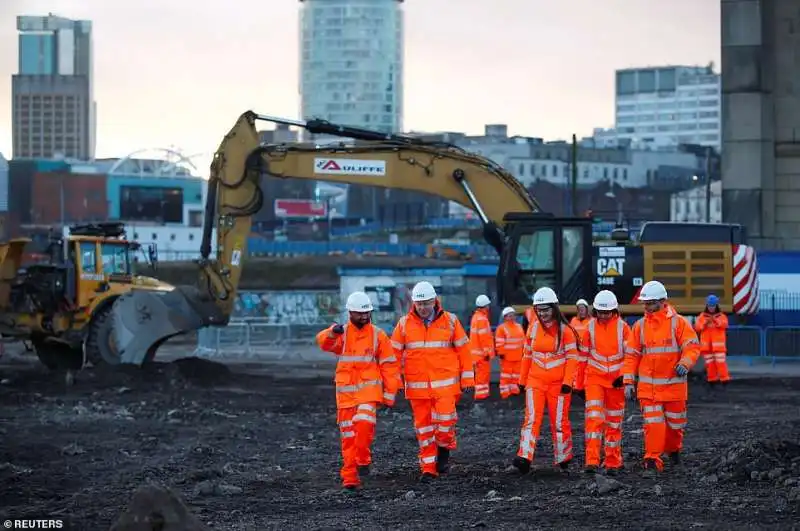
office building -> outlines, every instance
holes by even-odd
[[[60,156],[85,160],[92,160],[95,154],[96,108],[93,91],[92,26],[91,21],[67,19],[52,15],[45,16],[17,16],[17,29],[19,33],[18,73],[12,76],[12,130],[14,158],[48,158]]]
[[[616,70],[616,93],[615,126],[617,137],[621,140],[626,140],[638,146],[648,146],[653,149],[674,149],[677,145],[690,143],[713,147],[718,150],[721,145],[721,90],[720,74],[713,72],[713,64],[704,67],[690,66],[673,66]]]

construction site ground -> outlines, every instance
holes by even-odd
[[[568,475],[554,472],[549,431],[545,426],[533,475],[521,477],[509,466],[518,444],[523,400],[500,401],[496,396],[478,405],[467,395],[459,403],[459,444],[450,473],[429,484],[420,484],[410,410],[406,401],[380,413],[372,471],[361,491],[351,495],[340,490],[338,476],[340,459],[330,361],[308,357],[269,361],[218,362],[197,358],[168,358],[145,369],[85,369],[69,387],[62,375],[46,373],[32,357],[0,357],[0,511],[3,518],[66,518],[75,530],[108,530],[128,505],[135,490],[148,482],[171,487],[200,521],[217,530],[318,529],[794,529],[800,521],[800,382],[795,364],[752,375],[746,366],[734,366],[735,381],[724,391],[709,391],[700,380],[692,383],[684,462],[655,479],[641,478],[642,419],[634,407],[628,406],[624,439],[627,470],[617,478],[586,476],[578,466]],[[576,397],[572,410],[575,449],[579,460],[583,457],[583,402]]]

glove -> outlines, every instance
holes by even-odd
[[[676,374],[680,377],[686,376],[688,374],[689,370],[687,367],[681,364],[677,364],[675,368],[675,370]]]
[[[488,355],[485,355],[483,359],[485,360],[483,361],[490,361],[491,359],[492,358]]]
[[[502,354],[497,354],[497,357],[501,360],[505,359],[504,358],[504,355]]]
[[[618,389],[623,387],[623,376],[621,375],[615,379],[612,383],[612,387]]]
[[[341,324],[335,324],[337,325],[333,326],[332,330],[334,334],[340,335],[344,333],[344,326]]]
[[[526,389],[525,385],[519,384],[518,385],[519,390],[521,393],[525,393]]]
[[[586,397],[586,393],[584,389],[579,389],[581,390],[576,389],[574,391],[573,389],[573,394],[579,397],[583,400],[585,401]]]
[[[566,384],[563,384],[560,389],[560,394],[567,395],[571,393],[572,391],[572,387]]]
[[[625,397],[628,400],[633,401],[636,397],[636,389],[634,385],[632,384],[627,384],[624,391]]]

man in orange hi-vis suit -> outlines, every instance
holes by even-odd
[[[519,385],[521,360],[522,360],[525,338],[525,333],[522,327],[516,320],[516,314],[513,307],[505,307],[502,312],[502,323],[497,327],[495,335],[495,343],[496,353],[500,360],[500,392],[501,398],[506,399],[513,395],[517,395],[521,392]]]
[[[718,297],[712,294],[707,297],[706,308],[698,317],[695,322],[695,329],[699,335],[700,348],[704,359],[706,376],[708,384],[713,386],[719,383],[725,386],[731,379],[726,360],[727,347],[726,332],[729,324],[727,316],[720,310]]]
[[[412,309],[400,319],[391,336],[392,346],[398,358],[402,360],[405,396],[410,401],[419,448],[419,460],[423,481],[428,481],[447,471],[451,451],[457,447],[456,426],[457,418],[456,405],[463,391],[474,388],[474,376],[472,356],[468,345],[469,339],[461,323],[455,315],[443,310],[433,286],[427,281],[417,283],[412,290]]]
[[[619,314],[617,297],[610,291],[602,290],[596,296],[593,303],[594,318],[590,320],[583,334],[580,363],[576,380],[578,389],[585,389],[585,472],[596,473],[601,463],[601,446],[603,442],[605,458],[603,464],[607,474],[615,476],[623,466],[622,451],[622,426],[625,402],[622,371],[625,357],[625,347],[631,332],[630,327]]]
[[[360,476],[367,474],[372,461],[371,448],[375,432],[377,408],[380,403],[390,407],[394,405],[397,391],[400,386],[400,364],[386,333],[371,323],[372,304],[368,294],[361,292],[354,292],[347,298],[346,307],[349,313],[349,322],[343,325],[336,324],[318,333],[317,342],[322,350],[336,354],[338,359],[335,374],[337,417],[340,433],[343,465],[340,471],[343,487],[351,490],[361,486]]]
[[[690,323],[667,303],[667,291],[663,284],[657,281],[648,281],[642,288],[638,299],[644,304],[645,315],[634,324],[628,341],[623,371],[626,398],[632,399],[637,395],[643,412],[645,453],[644,458],[644,474],[651,477],[663,470],[662,454],[667,453],[673,465],[679,464],[687,418],[688,383],[687,375],[699,358],[699,347],[697,336]],[[638,378],[638,388],[634,384]]]
[[[526,387],[526,399],[525,414],[518,453],[512,464],[523,474],[530,472],[545,410],[547,407],[554,449],[554,461],[562,470],[566,470],[573,458],[571,425],[569,416],[572,388],[579,357],[575,332],[560,311],[556,294],[552,289],[544,287],[536,291],[533,302],[536,310],[537,319],[531,324],[524,350],[519,383]]]
[[[495,355],[494,341],[490,321],[490,306],[491,302],[488,296],[481,294],[475,300],[476,309],[471,319],[469,336],[470,340],[470,347],[473,357],[475,369],[475,391],[474,396],[475,400],[486,400],[490,394],[491,363]]]
[[[591,318],[589,304],[585,299],[579,299],[576,303],[577,315],[571,319],[570,324],[582,338]]]

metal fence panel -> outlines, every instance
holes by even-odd
[[[781,360],[787,360],[800,361],[800,327],[769,327],[765,329],[765,340],[764,355],[772,358],[773,362]]]

